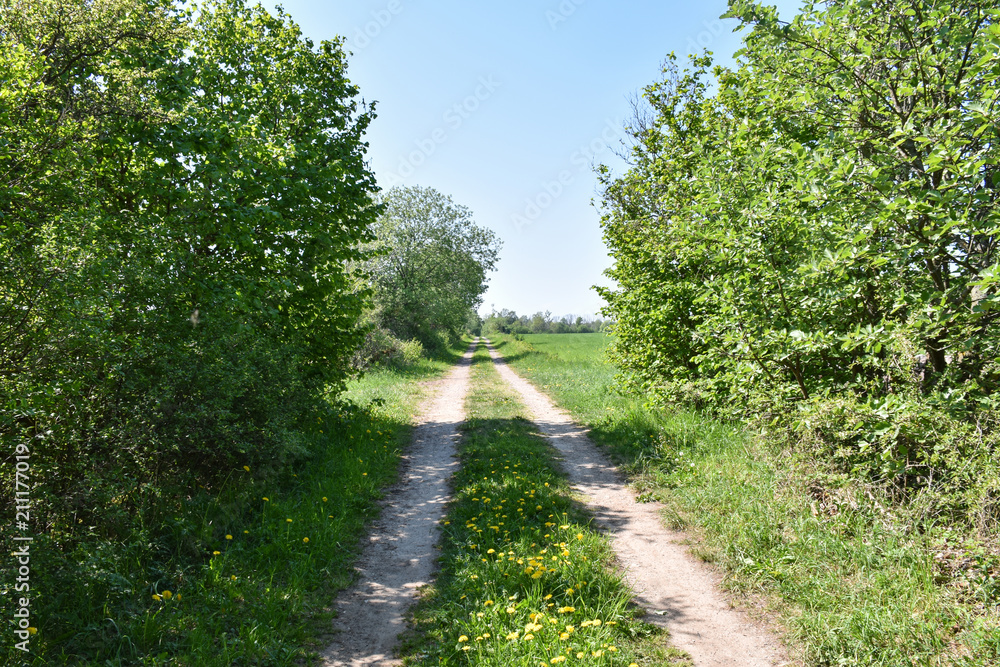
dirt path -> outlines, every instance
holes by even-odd
[[[693,559],[681,543],[682,536],[663,527],[656,503],[638,504],[618,472],[587,438],[585,431],[547,397],[511,370],[491,345],[490,353],[502,377],[516,389],[540,430],[564,457],[564,468],[576,490],[582,494],[600,526],[610,534],[614,550],[625,569],[627,579],[637,593],[636,602],[648,612],[646,620],[669,630],[674,646],[690,653],[696,667],[771,667],[788,663],[777,640],[743,613],[733,609],[719,590],[717,577],[709,568]]]
[[[425,405],[414,433],[413,443],[404,457],[405,465],[399,486],[391,490],[380,519],[375,525],[357,567],[361,577],[355,585],[341,594],[336,604],[335,639],[322,656],[326,666],[349,667],[399,665],[392,655],[399,635],[405,628],[404,615],[419,588],[431,581],[436,555],[434,548],[439,538],[439,521],[445,516],[445,505],[449,498],[449,480],[458,464],[456,459],[457,427],[464,419],[464,399],[468,389],[473,344],[462,360],[441,382],[441,388]]]

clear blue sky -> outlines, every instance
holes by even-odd
[[[662,61],[671,50],[681,55],[708,48],[726,62],[739,45],[739,34],[731,33],[735,22],[717,20],[726,9],[725,0],[686,2],[671,0],[508,0],[504,2],[441,0],[287,0],[281,5],[314,41],[344,35],[352,52],[348,74],[366,101],[376,101],[378,117],[368,133],[370,163],[383,189],[398,184],[431,186],[472,209],[478,224],[494,229],[504,243],[501,258],[480,311],[506,307],[523,314],[549,310],[556,314],[595,314],[604,302],[590,287],[608,282],[601,272],[611,264],[601,238],[598,212],[591,204],[598,195],[592,164],[603,161],[620,171],[624,166],[610,150],[619,144],[623,124],[630,115],[629,97],[658,78]]]

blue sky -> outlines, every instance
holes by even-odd
[[[493,229],[503,241],[502,257],[480,310],[511,308],[522,314],[548,310],[556,314],[595,314],[603,303],[591,286],[610,282],[601,274],[611,263],[601,239],[599,213],[591,204],[599,195],[592,164],[605,163],[621,172],[624,165],[611,150],[619,145],[630,110],[629,98],[658,77],[663,59],[671,50],[681,55],[707,48],[726,61],[739,46],[739,35],[731,32],[736,22],[717,19],[727,9],[724,1],[509,0],[502,2],[439,0],[287,0],[281,5],[314,41],[343,35],[353,53],[348,71],[366,101],[376,101],[378,117],[368,133],[370,163],[383,189],[395,184],[431,186],[473,210],[477,223]]]

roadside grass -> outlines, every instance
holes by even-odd
[[[693,553],[724,568],[726,588],[766,614],[783,630],[792,652],[809,665],[945,665],[984,666],[1000,664],[1000,620],[996,566],[986,561],[973,576],[955,575],[942,544],[963,542],[947,528],[915,522],[902,507],[888,506],[861,483],[824,469],[821,463],[775,447],[771,442],[734,424],[721,423],[691,412],[650,411],[639,398],[620,396],[614,389],[614,369],[603,359],[607,338],[601,334],[497,337],[495,344],[517,372],[530,379],[591,430],[591,437],[618,461],[642,499],[662,501],[668,523],[691,532]]]
[[[413,411],[424,393],[420,380],[436,378],[449,368],[459,350],[452,349],[448,358],[421,360],[403,371],[377,370],[352,383],[342,401],[330,402],[309,432],[303,434],[314,454],[295,469],[271,474],[242,468],[232,471],[218,489],[197,486],[164,493],[162,506],[151,509],[159,536],[140,528],[132,541],[73,554],[92,563],[94,579],[80,582],[76,590],[46,591],[43,567],[31,585],[52,600],[55,614],[35,614],[38,631],[32,640],[33,656],[8,652],[5,664],[64,665],[161,665],[203,667],[229,667],[233,665],[301,665],[323,647],[323,634],[329,631],[330,605],[337,592],[354,581],[353,564],[368,522],[377,515],[382,490],[396,480],[401,451],[410,440]]]
[[[526,418],[518,398],[498,374],[482,344],[473,358],[472,385],[466,404],[468,416],[460,448],[462,466],[454,481],[453,502],[443,528],[441,570],[435,584],[427,589],[412,615],[415,631],[403,647],[406,665],[474,665],[484,667],[572,664],[585,665],[689,665],[681,653],[667,646],[665,632],[636,619],[629,590],[614,570],[608,541],[589,527],[590,520],[573,500],[567,482],[554,465],[554,452]]]

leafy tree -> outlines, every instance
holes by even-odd
[[[48,564],[46,591],[72,590],[100,598],[99,609],[132,605],[92,578],[116,552],[105,547],[132,539],[147,545],[139,567],[154,571],[156,557],[180,552],[162,516],[177,507],[195,483],[211,488],[234,468],[275,469],[308,457],[315,442],[310,427],[345,381],[367,295],[351,267],[362,260],[376,214],[374,177],[365,166],[363,134],[373,114],[358,104],[340,41],[312,44],[287,17],[233,0],[209,1],[195,14],[168,0],[0,0],[0,269],[0,438],[9,457],[15,443],[31,443],[35,487],[32,517],[43,528],[32,553]],[[50,635],[95,644],[52,595],[31,602],[54,626]],[[11,489],[13,465],[0,472]]]
[[[469,310],[479,306],[487,285],[487,275],[495,267],[501,243],[493,232],[476,225],[468,208],[455,204],[450,198],[431,188],[411,187],[396,187],[385,193],[383,200],[385,208],[375,227],[378,239],[375,250],[376,256],[368,262],[379,320],[396,336],[404,339],[417,338],[430,348],[438,347],[440,336],[453,337],[465,329]]]
[[[695,57],[688,72],[668,61],[663,80],[646,89],[651,114],[633,125],[632,167],[622,178],[603,171],[605,237],[617,262],[609,272],[619,287],[602,291],[617,322],[614,354],[631,385],[667,400],[692,400],[787,415],[801,428],[814,430],[851,464],[874,465],[876,474],[908,481],[928,479],[933,468],[951,466],[969,451],[968,424],[995,424],[997,387],[1000,382],[997,279],[997,128],[990,111],[997,102],[1000,59],[995,45],[1000,31],[991,3],[968,1],[888,1],[807,3],[791,23],[780,22],[773,10],[751,2],[731,2],[731,13],[749,29],[738,70],[713,69],[709,56]]]

